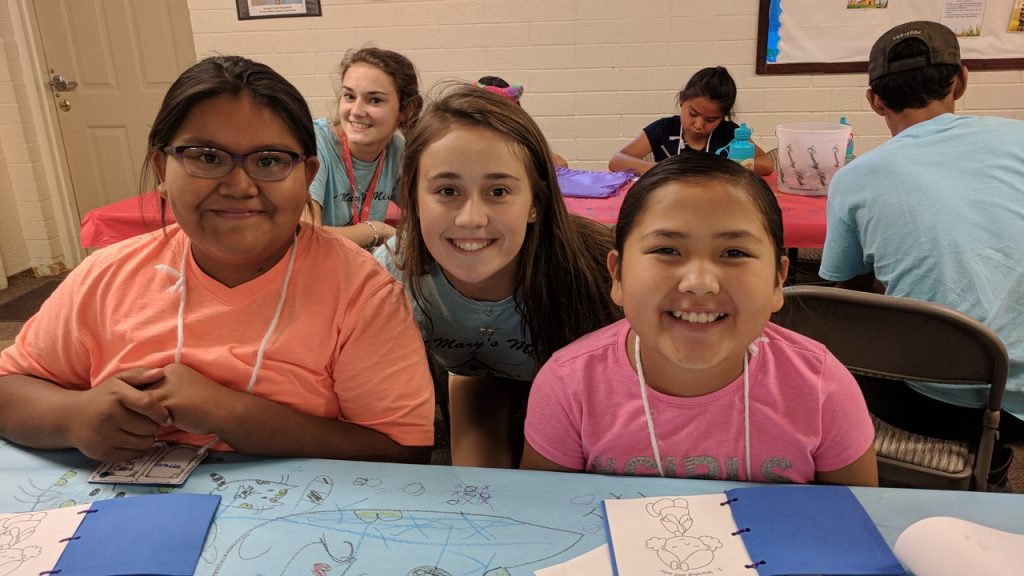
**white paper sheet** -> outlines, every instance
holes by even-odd
[[[945,0],[941,22],[955,32],[957,36],[966,37],[976,37],[981,35],[985,8],[986,4],[985,0]]]
[[[695,496],[605,500],[610,540],[613,546],[614,560],[620,576],[663,574],[679,574],[699,571],[722,575],[731,574],[750,575],[750,570],[744,566],[751,563],[728,506],[721,505],[726,498],[722,493]]]
[[[535,576],[613,576],[608,544],[605,544],[566,562],[535,571]]]
[[[1024,557],[1024,535],[1005,532],[957,518],[947,517],[929,517],[912,524],[898,538],[894,548],[896,556],[907,569],[917,576],[1017,576],[1021,574]]]
[[[6,513],[0,515],[0,574],[21,575],[36,575],[52,569],[56,564],[67,544],[67,539],[74,535],[86,514],[78,514],[90,506],[86,504],[77,506],[47,510],[12,514]]]

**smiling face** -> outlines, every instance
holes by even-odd
[[[198,264],[208,275],[229,286],[238,285],[263,273],[279,260],[291,245],[300,217],[309,197],[308,188],[320,165],[315,157],[297,163],[287,177],[279,181],[257,181],[247,175],[238,161],[225,177],[213,179],[190,176],[177,157],[158,152],[153,155],[154,169],[161,183],[160,193],[167,201],[178,223],[191,240],[193,253]],[[201,146],[215,148],[237,155],[259,150],[278,150],[302,153],[302,147],[282,119],[270,109],[244,94],[240,96],[221,95],[201,102],[193,108],[170,141],[171,146]]]
[[[393,79],[377,67],[364,63],[355,63],[347,69],[342,79],[341,94],[338,105],[340,128],[347,136],[353,156],[365,162],[372,162],[387,145],[400,124],[400,99]]]
[[[774,249],[762,217],[750,195],[725,182],[713,180],[701,182],[672,181],[653,191],[625,241],[621,255],[616,250],[609,254],[608,263],[613,279],[612,298],[623,307],[633,333],[639,336],[645,377],[653,388],[676,395],[702,395],[725,386],[742,373],[745,348],[758,337],[772,313],[782,307],[782,281],[789,265],[785,258],[777,268]],[[627,348],[632,356],[632,338]]]
[[[722,121],[724,116],[720,106],[707,98],[700,96],[684,100],[680,106],[680,115],[684,138],[691,147],[703,149],[710,136]]]
[[[511,139],[487,128],[456,125],[444,136],[424,149],[419,163],[416,189],[421,231],[426,248],[454,286],[465,295],[478,300],[495,301],[507,298],[513,291],[517,259],[524,242],[528,224],[535,219],[530,181],[522,156]]]

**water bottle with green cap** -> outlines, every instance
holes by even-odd
[[[728,145],[728,158],[736,162],[742,166],[750,170],[754,170],[755,147],[751,140],[752,129],[748,127],[745,123],[741,123],[739,127],[735,130],[733,141]]]
[[[851,131],[847,141],[847,145],[845,153],[845,158],[844,165],[849,163],[857,157],[854,153],[854,137],[853,132],[851,126]],[[843,125],[849,125],[845,116],[841,116],[839,123]]]

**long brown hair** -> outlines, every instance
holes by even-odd
[[[422,237],[417,193],[420,159],[426,149],[449,132],[456,125],[487,128],[511,140],[520,154],[529,177],[536,220],[529,224],[516,266],[514,298],[523,320],[523,330],[530,335],[534,361],[541,365],[557,350],[583,335],[619,319],[622,313],[610,298],[611,280],[606,268],[606,258],[613,245],[613,235],[608,228],[594,221],[569,214],[562,199],[546,140],[538,126],[523,109],[504,98],[470,85],[457,85],[429,105],[408,137],[401,169],[403,176],[401,190],[406,215],[399,225],[396,264],[406,277],[407,286],[420,307],[429,318],[430,310],[423,298],[420,279],[436,264]]]

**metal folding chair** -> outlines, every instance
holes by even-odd
[[[774,322],[823,343],[853,373],[897,381],[909,380],[953,384],[986,384],[990,386],[987,406],[977,426],[977,434],[957,441],[942,440],[908,432],[874,418],[876,425],[875,443],[880,478],[915,487],[930,488],[986,490],[1009,364],[1006,349],[997,335],[981,323],[959,312],[934,303],[830,287],[794,286],[784,288],[785,305],[773,318]]]

